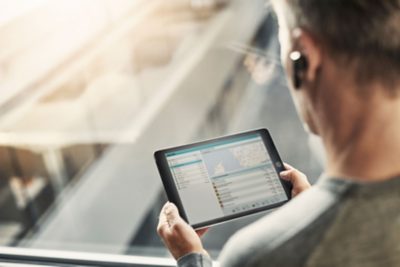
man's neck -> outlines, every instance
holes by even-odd
[[[323,137],[327,151],[328,162],[327,169],[327,175],[365,181],[379,181],[389,179],[400,175],[400,98],[391,100],[382,96],[378,96],[368,99],[368,103],[364,103],[357,105],[348,113],[348,117],[342,116],[344,119],[340,123],[326,132],[326,138]]]

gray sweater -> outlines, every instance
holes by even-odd
[[[221,267],[229,266],[236,267],[277,266],[281,267],[288,266],[330,266],[335,267],[358,266],[362,267],[379,266],[391,267],[400,266],[400,178],[391,179],[383,182],[369,183],[360,183],[347,180],[332,178],[321,178],[317,184],[276,211],[241,230],[230,239],[221,252],[219,260]],[[212,267],[211,259],[205,256],[193,253],[184,256],[178,260],[178,267]]]

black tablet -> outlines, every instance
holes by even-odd
[[[178,207],[181,216],[195,229],[201,228],[251,214],[263,211],[280,206],[289,200],[291,196],[291,183],[280,179],[279,173],[284,170],[283,164],[270,136],[269,132],[265,128],[248,132],[227,136],[192,144],[162,150],[155,152],[155,159],[168,199]]]

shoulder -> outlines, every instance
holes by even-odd
[[[328,185],[321,185],[315,186],[300,195],[282,207],[236,233],[228,242],[221,253],[220,260],[222,266],[253,266],[252,262],[257,262],[260,257],[266,258],[280,246],[300,233],[324,214],[333,206],[338,203],[341,197],[341,192],[345,190],[346,186],[338,187],[328,183]]]

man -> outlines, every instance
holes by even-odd
[[[279,18],[283,62],[292,85],[291,91],[300,115],[309,130],[322,138],[326,150],[327,162],[325,173],[318,183],[270,215],[245,228],[232,237],[221,253],[219,262],[223,266],[400,266],[400,74],[400,0],[276,0],[274,6]],[[211,266],[211,261],[203,248],[199,237],[204,231],[197,233],[180,218],[175,206],[167,202],[161,212],[158,232],[180,266]],[[298,187],[299,180],[304,186],[305,182],[297,170],[290,169],[282,175],[290,178],[296,190],[303,191],[308,186]]]

